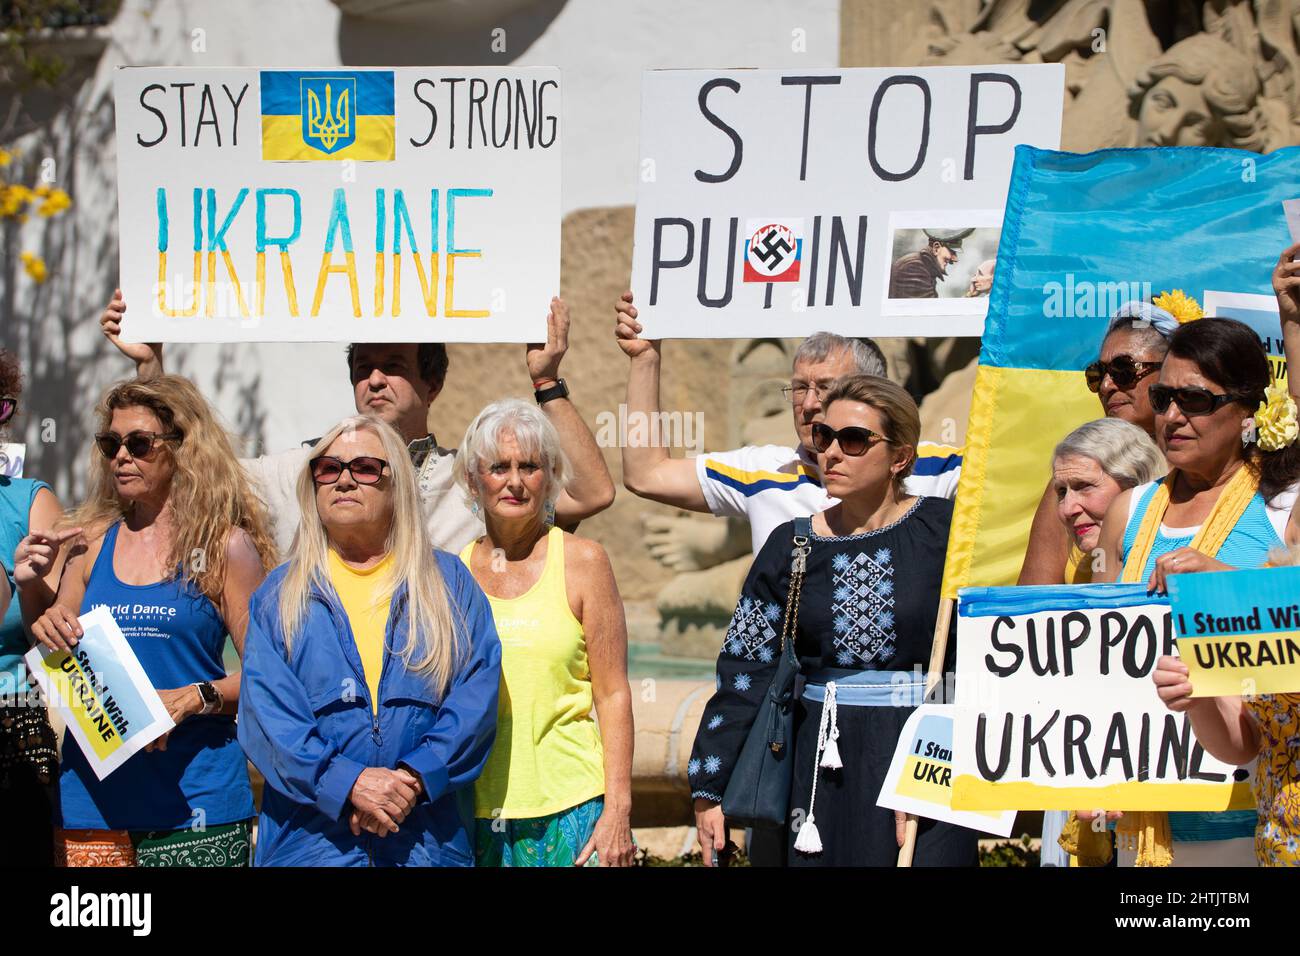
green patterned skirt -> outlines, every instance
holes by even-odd
[[[572,867],[590,838],[603,809],[603,796],[599,796],[558,813],[536,818],[516,819],[476,819],[476,865],[482,867]],[[585,865],[596,866],[598,861],[594,852]]]

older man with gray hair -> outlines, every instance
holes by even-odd
[[[794,357],[791,381],[782,391],[792,404],[797,444],[752,446],[690,458],[671,458],[666,447],[623,445],[622,454],[625,487],[639,496],[685,510],[746,519],[750,526],[752,552],[756,554],[774,528],[792,519],[824,511],[837,502],[824,490],[811,437],[812,424],[822,416],[822,398],[836,379],[849,374],[887,375],[884,355],[872,340],[819,332],[803,340]],[[616,339],[631,361],[627,393],[628,414],[659,414],[660,342],[640,338],[641,328],[630,291],[616,304]],[[907,494],[953,498],[961,466],[961,449],[920,441],[915,466],[905,485]]]

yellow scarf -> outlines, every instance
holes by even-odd
[[[1258,490],[1258,477],[1252,468],[1243,464],[1223,488],[1212,510],[1190,543],[1189,547],[1213,558],[1224,543]],[[1139,526],[1133,545],[1125,561],[1121,582],[1136,583],[1144,580],[1143,573],[1170,501],[1170,490],[1179,474],[1175,469],[1158,485]]]
[[[1258,490],[1258,476],[1252,468],[1243,464],[1222,489],[1214,506],[1188,546],[1213,558],[1222,546]],[[1116,825],[1117,846],[1137,854],[1136,865],[1161,867],[1172,865],[1172,842],[1167,813],[1156,811],[1127,812]],[[1124,566],[1120,581],[1134,583],[1144,580],[1144,572],[1170,499],[1170,490],[1178,476],[1175,469],[1159,484],[1143,516]]]

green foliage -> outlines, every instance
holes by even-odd
[[[980,867],[1039,867],[1039,851],[1033,848],[1029,834],[1023,834],[1018,841],[1001,841],[990,847],[980,846]]]

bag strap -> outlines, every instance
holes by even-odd
[[[810,516],[795,518],[794,527],[790,582],[783,621],[780,646],[783,652],[788,648],[793,649],[802,584],[806,568],[806,559],[811,550],[810,543],[812,533]]]

